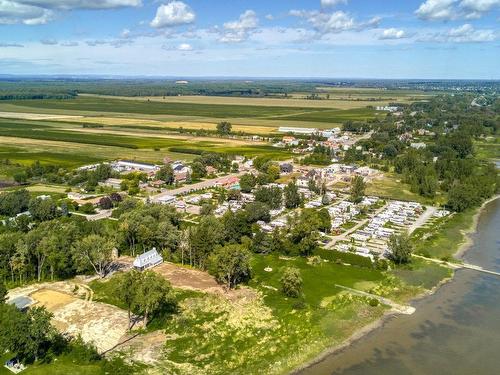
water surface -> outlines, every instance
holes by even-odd
[[[322,375],[339,374],[346,375],[437,374],[442,375],[475,374],[500,374],[500,277],[469,270],[459,270],[452,281],[441,287],[435,294],[414,303],[417,312],[410,316],[398,316],[390,318],[382,328],[376,330],[339,353],[328,356],[324,360],[301,372],[301,375]],[[487,205],[480,216],[477,231],[472,237],[474,242],[470,250],[464,254],[464,260],[491,270],[500,271],[500,198]]]

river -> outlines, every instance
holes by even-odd
[[[332,374],[351,375],[433,374],[446,375],[467,375],[500,374],[500,277],[486,274],[471,270],[458,270],[452,281],[444,285],[434,294],[413,303],[417,311],[411,316],[398,315],[388,318],[383,326],[373,331],[341,352],[330,355],[320,362],[300,372],[301,375],[328,375]],[[479,218],[477,230],[472,236],[473,246],[462,256],[466,262],[479,265],[491,270],[500,271],[500,198],[486,205]]]

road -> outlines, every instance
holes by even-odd
[[[438,210],[438,208],[433,206],[423,206],[427,209],[426,210],[423,214],[418,217],[416,221],[412,224],[410,226],[408,229],[408,233],[412,235],[413,231],[424,225]]]
[[[156,195],[152,195],[150,198],[153,202],[158,201],[161,197],[168,196],[175,196],[184,195],[192,192],[209,188],[215,187],[218,181],[226,179],[232,177],[239,177],[248,172],[246,170],[241,172],[235,173],[224,176],[206,180],[196,183],[190,185],[186,185],[179,188],[165,191]]]

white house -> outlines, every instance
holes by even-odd
[[[144,270],[155,266],[164,262],[162,257],[154,247],[153,249],[141,254],[136,257],[133,263],[134,268],[140,270]]]
[[[156,200],[158,203],[165,204],[171,204],[175,202],[176,201],[176,197],[171,195],[165,194],[156,198]]]

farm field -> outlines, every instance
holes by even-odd
[[[378,104],[375,102],[342,100],[338,101],[291,99],[269,99],[205,97],[169,97],[162,103],[162,99],[128,98],[81,96],[71,100],[26,100],[8,101],[0,103],[0,112],[7,112],[8,117],[12,117],[14,112],[21,113],[20,117],[29,118],[30,114],[36,118],[50,115],[60,117],[63,121],[65,116],[82,116],[89,118],[99,117],[150,120],[178,123],[173,127],[205,128],[210,123],[214,130],[216,123],[226,119],[235,125],[234,131],[255,132],[253,127],[267,129],[258,129],[258,133],[269,133],[276,130],[278,126],[310,126],[327,128],[347,120],[362,121],[385,114],[365,107]],[[293,101],[291,106],[283,106],[289,100]],[[275,100],[281,105],[272,105]],[[75,117],[71,120],[83,121]]]
[[[363,108],[369,106],[386,105],[398,98],[397,94],[377,101],[373,94],[365,95],[350,94],[344,95],[336,95],[327,99],[323,96],[323,100],[316,100],[306,99],[308,93],[293,93],[287,98],[281,97],[266,97],[262,98],[254,97],[235,97],[213,96],[197,96],[193,95],[173,96],[147,96],[133,97],[80,94],[79,97],[99,97],[105,99],[115,99],[137,101],[151,101],[165,103],[183,103],[204,104],[227,105],[245,105],[271,107],[275,106],[286,107],[312,108],[347,109]]]
[[[267,154],[284,159],[290,156],[286,153],[263,143],[219,138],[206,138],[181,135],[171,135],[155,132],[148,133],[142,129],[124,129],[120,130],[90,129],[82,128],[80,124],[61,122],[37,121],[6,119],[0,119],[0,159],[22,164],[30,164],[35,160],[45,163],[57,164],[66,167],[74,167],[90,163],[120,158],[150,162],[160,162],[166,156],[177,159],[192,160],[195,156],[194,152],[209,151],[252,156]]]

